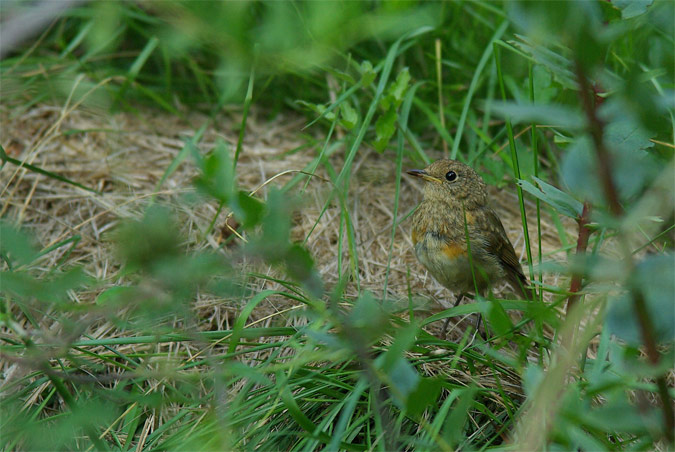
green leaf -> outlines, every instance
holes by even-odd
[[[347,129],[350,130],[355,127],[358,121],[358,115],[355,109],[351,106],[349,102],[345,101],[340,106],[341,121],[341,125]]]
[[[544,104],[551,102],[555,98],[559,91],[558,86],[553,83],[553,79],[551,73],[544,67],[540,65],[535,65],[533,68],[534,86],[534,90],[537,102]],[[526,79],[525,83],[530,83]]]
[[[577,90],[578,86],[575,75],[572,69],[572,62],[560,53],[549,49],[545,46],[534,43],[528,38],[522,35],[514,35],[520,40],[508,42],[534,59],[539,64],[547,68],[553,76],[554,80],[567,89]],[[537,97],[538,101],[545,100]],[[566,53],[570,53],[568,49]]]
[[[432,378],[424,377],[419,379],[418,383],[415,389],[408,394],[407,402],[405,407],[407,415],[414,419],[416,419],[429,407],[437,403],[443,384],[443,380],[439,378]]]
[[[640,124],[628,119],[621,118],[611,122],[605,127],[604,136],[605,143],[613,149],[618,149],[631,151],[644,150],[654,147],[654,143],[650,141],[651,136],[649,132],[643,129]]]
[[[370,61],[364,60],[359,68],[361,72],[361,87],[366,88],[372,84],[376,77],[376,73]]]
[[[347,318],[350,327],[359,330],[364,340],[369,342],[378,338],[385,334],[389,328],[389,317],[381,305],[373,296],[370,292],[364,292],[356,301],[352,309]]]
[[[117,255],[133,268],[143,268],[148,270],[157,262],[174,258],[182,254],[179,245],[182,241],[177,228],[168,210],[159,206],[155,205],[150,207],[141,220],[133,220],[122,223],[116,231],[115,240],[117,244]]]
[[[649,256],[637,266],[630,283],[634,285],[643,295],[654,329],[652,333],[659,343],[667,343],[675,341],[675,319],[672,314],[673,308],[673,294],[675,294],[675,254],[671,253]],[[628,292],[611,299],[606,319],[606,323],[610,332],[629,344],[638,345],[642,344],[642,334],[637,322],[633,299]]]
[[[406,67],[399,73],[396,79],[390,86],[388,90],[388,96],[397,109],[400,106],[404,98],[406,92],[408,88],[411,77],[408,68]]]
[[[391,392],[395,402],[402,410],[406,405],[410,395],[419,385],[421,378],[413,366],[403,357],[399,357],[387,373],[392,385]]]
[[[543,380],[545,375],[543,369],[539,366],[535,364],[531,363],[525,369],[522,376],[523,382],[523,388],[526,395],[531,399],[536,393],[536,391],[540,384]]]
[[[486,316],[488,322],[498,336],[506,335],[513,328],[513,324],[503,307],[499,302],[492,302]]]
[[[412,323],[396,330],[394,342],[389,346],[384,356],[384,360],[382,364],[382,370],[386,372],[391,369],[396,361],[400,358],[404,356],[405,352],[409,350],[414,345],[419,328],[416,324]]]
[[[259,224],[264,216],[265,208],[264,203],[245,192],[240,190],[237,195],[230,204],[230,206],[239,220],[241,221],[243,226],[247,228],[251,228]]]
[[[290,277],[299,282],[315,297],[321,297],[323,293],[323,282],[319,274],[314,267],[314,262],[308,250],[298,244],[294,244],[289,249],[286,256],[286,265],[287,271]]]
[[[14,262],[18,265],[24,265],[33,261],[38,255],[36,249],[33,245],[32,240],[26,233],[12,226],[4,220],[0,220],[0,252],[3,258],[8,260],[8,264]]]
[[[606,124],[604,136],[604,141],[608,148],[612,171],[612,176],[622,201],[629,199],[639,194],[652,180],[658,169],[657,165],[653,157],[644,150],[653,145],[649,142],[647,133],[636,124],[625,119]],[[600,184],[599,171],[594,145],[589,136],[580,136],[563,157],[561,169],[563,179],[572,192],[579,198],[589,200],[595,204],[603,205],[605,203],[604,192]]]
[[[395,123],[396,125],[397,113],[394,107],[390,107],[384,115],[380,116],[376,123],[376,139],[374,143],[374,146],[377,151],[381,153],[385,148],[396,130]]]
[[[246,305],[241,311],[232,328],[232,336],[230,337],[228,349],[228,354],[233,353],[236,349],[243,330],[250,315],[258,304],[263,301],[268,297],[275,294],[279,294],[282,292],[271,290],[267,290],[257,294],[257,295],[250,299]]]
[[[629,19],[643,14],[647,12],[648,8],[653,4],[653,0],[611,0],[611,3],[621,11],[622,19]]]
[[[214,150],[207,155],[203,160],[197,162],[201,171],[201,175],[196,178],[194,183],[198,190],[226,204],[230,202],[236,192],[236,182],[232,160],[226,144],[223,140],[219,140]]]
[[[265,258],[274,263],[282,260],[285,256],[290,246],[289,238],[290,236],[290,216],[292,209],[292,201],[289,197],[278,190],[273,188],[269,192],[266,204],[266,212],[262,220],[262,235],[251,240],[249,247],[254,254]]]
[[[462,390],[457,402],[454,405],[450,414],[446,419],[443,428],[442,434],[444,439],[454,448],[463,441],[464,437],[463,431],[471,408],[474,402],[474,399],[477,392],[476,388],[470,387]]]
[[[495,101],[492,106],[493,111],[497,114],[515,123],[524,123],[528,124],[534,122],[551,125],[555,127],[570,130],[579,130],[586,126],[585,120],[581,112],[572,109],[563,105],[545,104],[519,103],[506,101]]]
[[[133,287],[125,286],[116,286],[107,289],[98,295],[95,302],[98,305],[109,305],[124,304],[125,299],[131,301],[132,296],[137,293],[137,289]]]
[[[63,273],[59,273],[48,279],[35,278],[26,272],[22,271],[12,271],[0,272],[0,280],[2,283],[0,287],[0,293],[13,293],[18,297],[23,299],[34,298],[46,303],[61,303],[74,307],[70,303],[67,291],[84,288],[91,280],[83,271],[81,268],[77,267]]]
[[[327,120],[332,122],[335,118],[335,112],[333,111],[326,112],[328,108],[325,105],[321,104],[314,104],[315,108],[317,112],[321,116]]]
[[[517,183],[522,189],[539,199],[547,203],[556,209],[560,213],[575,219],[581,216],[583,208],[583,204],[579,201],[570,195],[547,183],[540,179],[533,177],[532,179],[542,188],[538,188],[529,182],[524,180],[518,180]]]

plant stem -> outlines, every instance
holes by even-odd
[[[533,262],[529,234],[527,219],[524,202],[524,196],[522,187],[516,184],[522,223],[528,263],[530,281],[534,280]],[[511,153],[512,167],[516,182],[521,179],[520,166],[519,168],[518,157],[512,125],[510,120],[506,118],[505,122]],[[497,71],[497,75],[500,89],[503,101],[506,101],[506,96],[505,85],[501,67],[500,50],[495,41],[493,48]],[[532,294],[533,298],[536,294]]]
[[[623,209],[619,201],[618,193],[612,179],[612,164],[609,152],[604,142],[604,125],[597,115],[596,105],[590,95],[591,89],[580,63],[577,61],[575,65],[578,82],[580,86],[580,95],[587,118],[589,122],[589,131],[591,135],[597,155],[598,167],[602,186],[612,214],[617,217],[623,214]]]
[[[531,142],[533,157],[534,176],[538,178],[539,176],[539,158],[537,142],[537,126],[535,122],[532,122],[531,127]],[[542,246],[541,213],[540,198],[535,199],[537,222],[538,252],[538,265],[541,267],[543,261]],[[536,100],[535,96],[534,81],[533,65],[530,61],[528,68],[530,96],[530,101],[534,104]],[[543,302],[543,272],[539,271],[539,281],[540,285],[539,292],[539,300]]]
[[[583,203],[583,208],[581,216],[577,219],[578,227],[578,236],[576,250],[576,257],[580,260],[581,256],[585,255],[590,235],[590,231],[587,227],[590,218],[591,206],[588,201]],[[581,289],[583,280],[583,272],[581,271],[575,270],[573,274],[570,289],[571,294],[568,300],[567,309],[568,314],[572,307],[578,300],[580,296],[578,293]]]
[[[442,75],[441,52],[441,40],[436,38],[435,45],[436,66],[437,80],[438,103],[439,113],[439,117],[442,128],[446,131],[446,126],[444,110],[443,106],[444,104],[442,90]],[[443,149],[443,154],[444,158],[448,158],[449,154],[448,146],[447,142],[444,138],[442,141]]]

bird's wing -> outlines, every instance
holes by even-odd
[[[493,210],[488,208],[487,210],[488,222],[488,227],[492,229],[492,234],[490,234],[490,241],[488,249],[498,258],[503,265],[507,273],[507,278],[518,292],[529,298],[529,295],[525,294],[524,290],[528,285],[528,281],[524,274],[520,263],[517,257],[514,249],[499,218]]]

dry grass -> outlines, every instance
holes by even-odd
[[[92,303],[100,291],[120,283],[119,268],[107,237],[121,219],[138,216],[148,204],[161,178],[188,138],[209,119],[192,111],[182,119],[153,111],[111,115],[80,109],[65,111],[58,107],[40,105],[17,114],[6,108],[0,111],[2,144],[11,156],[61,175],[102,192],[98,195],[9,164],[0,173],[1,206],[2,218],[32,230],[42,247],[48,247],[75,235],[82,237],[70,255],[67,265],[82,265],[86,272],[103,282],[96,290],[71,296],[76,303]],[[396,177],[394,161],[364,148],[354,163],[348,205],[355,228],[361,287],[381,296],[385,284],[392,227]],[[252,190],[279,173],[289,170],[306,170],[319,149],[297,149],[308,141],[298,133],[304,124],[304,119],[279,115],[271,121],[255,110],[248,118],[246,135],[237,173],[239,187]],[[310,234],[307,243],[322,277],[329,287],[337,281],[336,253],[340,212],[335,203],[319,218],[331,186],[316,177],[308,185],[304,204],[294,218],[293,238],[301,240]],[[209,247],[227,253],[230,249],[220,247],[228,230],[224,226],[226,212],[221,213],[212,234],[202,236],[216,213],[216,203],[195,205],[185,202],[185,195],[192,191],[191,180],[197,173],[189,157],[168,178],[159,190],[157,199],[174,207],[190,246],[196,248]],[[429,309],[436,309],[454,298],[428,275],[413,256],[410,238],[410,221],[402,221],[396,229],[387,286],[387,298],[394,300],[407,300],[409,291],[417,301],[431,299],[439,302],[427,304]],[[203,330],[228,329],[239,305],[236,301],[216,299],[200,295],[194,306],[198,321],[197,328]],[[492,200],[518,253],[525,254],[516,193],[492,189]],[[204,151],[211,149],[219,138],[235,147],[241,116],[237,111],[221,114],[207,129],[198,147]],[[259,306],[251,319],[261,325],[296,322],[293,312],[302,306],[290,306],[287,300],[273,297]],[[397,223],[408,214],[421,197],[419,184],[403,178]],[[543,246],[545,254],[554,254],[560,247],[556,230],[547,217],[543,217]],[[93,322],[86,328],[91,337],[114,337],[122,334],[109,322]],[[68,247],[63,246],[45,255],[39,265],[49,269],[62,259]],[[201,354],[193,345],[175,344],[156,347],[187,348],[188,354]],[[336,168],[341,168],[342,156],[338,151],[329,158]],[[258,289],[275,288],[270,281],[257,280]],[[28,331],[32,328],[19,311],[16,317]],[[16,366],[5,361],[2,366],[7,376]],[[284,175],[271,183],[283,185],[292,175]],[[546,275],[545,283],[557,285],[556,275]],[[345,295],[357,295],[356,285],[352,284]],[[265,267],[257,271],[274,275],[275,270]],[[460,327],[452,330],[454,336],[461,337]],[[264,198],[268,186],[257,193]],[[528,206],[531,219],[535,217],[532,206]],[[325,177],[324,169],[320,166],[317,173]],[[535,239],[536,229],[531,225],[531,235]],[[427,369],[430,374],[444,371]],[[43,324],[46,331],[54,325]],[[439,326],[430,325],[433,333]]]

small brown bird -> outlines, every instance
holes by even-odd
[[[424,198],[413,216],[412,238],[417,258],[437,281],[457,295],[456,305],[466,293],[484,293],[489,286],[501,280],[506,280],[524,298],[531,299],[532,295],[527,293],[528,281],[523,272],[513,247],[498,216],[488,205],[488,197],[484,181],[472,168],[458,161],[442,159],[433,163],[423,170],[409,170],[408,174],[425,180]]]

